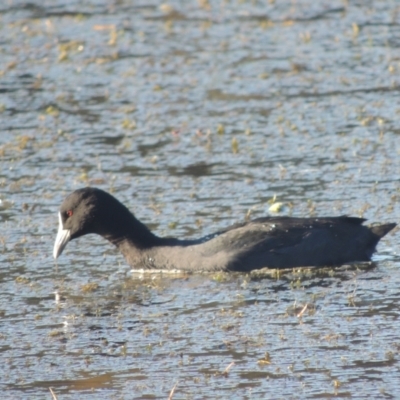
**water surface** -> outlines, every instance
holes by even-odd
[[[399,385],[399,338],[400,262],[397,231],[381,241],[374,266],[257,278],[246,275],[132,276],[122,256],[98,237],[85,237],[69,244],[57,266],[51,256],[57,225],[57,210],[66,193],[89,184],[112,192],[158,234],[185,237],[202,236],[246,218],[267,215],[272,197],[285,204],[280,215],[304,216],[345,214],[366,217],[372,222],[400,222],[399,58],[400,8],[397,1],[328,2],[296,1],[168,1],[5,1],[0,5],[0,163],[0,347],[2,366],[0,386],[6,399],[51,398],[50,387],[59,399],[166,398],[176,384],[173,398],[325,398],[334,397],[371,398],[396,397]]]

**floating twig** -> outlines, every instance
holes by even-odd
[[[172,400],[175,390],[179,382],[180,381],[177,381],[171,390],[169,395],[168,400]]]
[[[49,389],[53,398],[53,400],[57,400],[57,396],[56,395],[50,386]]]

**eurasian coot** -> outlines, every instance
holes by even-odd
[[[362,225],[365,219],[345,216],[316,218],[271,217],[259,218],[249,222],[240,223],[196,240],[182,240],[174,238],[162,238],[155,235],[122,204],[110,194],[99,189],[89,187],[74,191],[62,203],[59,213],[59,228],[54,247],[54,257],[57,258],[70,240],[92,233],[101,235],[119,248],[129,264],[136,269],[180,270],[187,271],[248,271],[265,267],[272,268],[289,268],[303,266],[335,266],[358,261],[369,261],[380,239],[397,225],[394,222],[370,227]]]

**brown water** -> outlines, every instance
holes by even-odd
[[[373,222],[400,222],[400,96],[400,4],[396,1],[171,1],[167,3],[144,1],[34,1],[4,0],[0,5],[0,314],[1,398],[20,399],[51,399],[50,387],[59,399],[167,398],[175,384],[174,399],[255,398],[388,398],[398,396],[400,357],[400,264],[398,232],[388,235],[380,244],[373,268],[352,268],[260,278],[244,275],[132,276],[122,256],[99,237],[85,237],[70,244],[56,266],[51,256],[57,225],[57,209],[66,194],[85,185],[97,186],[112,192],[160,235],[198,237],[245,218],[266,215],[274,195],[285,204],[280,215],[361,215]]]

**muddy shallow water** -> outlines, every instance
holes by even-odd
[[[279,215],[305,216],[346,214],[366,217],[372,222],[400,222],[400,95],[400,60],[398,51],[400,36],[400,7],[397,1],[190,1],[5,1],[0,4],[0,225],[0,320],[1,389],[5,399],[51,398],[50,387],[58,399],[167,398],[174,387],[173,398],[381,398],[397,396],[399,384],[400,334],[399,323],[400,277],[399,234],[396,230],[381,241],[373,265],[322,271],[295,271],[276,276],[255,277],[243,274],[175,275],[132,275],[122,256],[101,238],[88,236],[70,243],[56,265],[51,255],[57,227],[57,209],[66,194],[87,184],[111,191],[158,234],[196,238],[238,221],[268,214],[272,199],[284,203]]]

